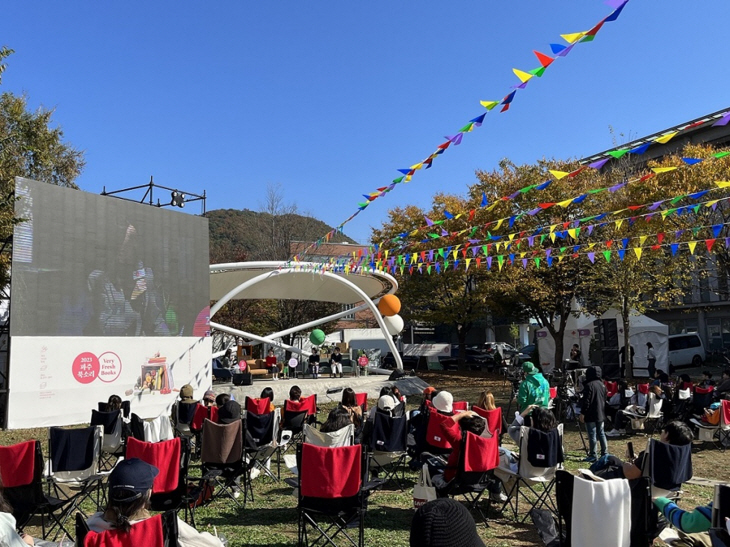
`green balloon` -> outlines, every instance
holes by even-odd
[[[314,329],[310,334],[309,340],[312,344],[317,346],[322,344],[325,340],[325,333],[319,329]]]

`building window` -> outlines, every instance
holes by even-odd
[[[342,309],[343,313],[345,311],[351,310],[355,308],[355,304],[343,304]],[[342,320],[349,320],[351,321],[355,320],[355,313],[353,312],[343,317],[342,316]]]

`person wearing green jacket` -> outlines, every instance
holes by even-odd
[[[549,404],[549,383],[531,362],[527,361],[522,366],[525,377],[519,388],[517,401],[518,403],[518,410],[521,412],[531,405],[537,405],[546,409]]]

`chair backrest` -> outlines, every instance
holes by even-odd
[[[201,463],[226,464],[242,461],[243,456],[242,423],[241,419],[229,424],[218,424],[206,419],[203,424],[202,431]]]
[[[218,406],[213,406],[207,407],[202,404],[197,404],[196,411],[190,426],[191,431],[196,432],[201,432],[204,420],[207,419],[217,423],[218,419]]]
[[[720,413],[720,425],[721,429],[730,429],[730,400],[723,399],[721,400]]]
[[[663,399],[658,397],[653,393],[649,393],[649,408],[647,414],[647,418],[655,419],[661,417],[662,413]]]
[[[714,387],[703,388],[699,386],[695,386],[693,392],[693,407],[696,413],[701,414],[705,411],[703,410],[711,405],[714,391]]]
[[[299,474],[300,482],[300,497],[332,499],[343,498],[350,498],[358,494],[362,485],[362,446],[358,445],[335,447],[321,447],[304,442],[300,449],[301,461],[299,468],[307,471]]]
[[[303,428],[304,442],[322,447],[338,447],[349,446],[354,443],[354,425],[350,424],[334,432],[321,432],[309,424],[305,424]]]
[[[652,490],[652,498],[664,496],[669,492],[679,490],[682,484],[691,479],[693,474],[691,457],[692,449],[692,444],[678,446],[662,442],[655,439],[650,439],[645,450],[645,454],[642,466],[642,475],[650,478]]]
[[[486,420],[487,429],[491,435],[498,437],[502,434],[502,408],[498,407],[493,410],[488,410],[475,406],[471,409]]]
[[[258,415],[270,414],[270,405],[271,401],[267,398],[254,398],[246,397],[245,404],[245,410],[250,413]]]
[[[12,513],[17,522],[17,526],[20,530],[33,515],[37,507],[46,503],[43,491],[44,480],[42,476],[43,470],[43,455],[40,441],[27,441],[16,445],[6,446],[0,446],[0,474],[4,485],[3,494],[13,509]]]
[[[148,442],[157,442],[167,440],[174,438],[174,433],[169,416],[162,415],[150,420],[144,420],[144,430],[145,440]]]
[[[123,423],[121,410],[117,410],[110,412],[102,412],[92,409],[90,424],[92,426],[102,426],[104,434],[102,447],[102,451],[109,453],[113,453],[117,451],[122,444],[122,425]]]
[[[528,453],[530,428],[525,426],[521,426],[520,431],[520,447],[518,473],[522,478],[538,481],[552,480],[555,475],[555,471],[560,467],[560,463],[554,466],[548,467],[538,467],[530,463],[530,458]],[[563,428],[563,424],[559,424],[556,430],[559,438],[556,448],[562,452],[557,456],[558,461],[562,461]]]
[[[31,440],[9,446],[0,446],[0,475],[4,489],[30,485],[33,482],[35,470],[35,453],[37,441]]]
[[[149,547],[172,547],[177,545],[178,537],[177,515],[173,510],[163,514],[159,514],[133,524],[128,533],[113,529],[99,533],[90,531],[83,521],[83,517],[77,514],[76,528],[77,532],[77,544],[86,547],[136,547],[142,545]]]
[[[478,436],[470,432],[464,431],[462,437],[462,449],[460,453],[460,458],[459,469],[467,473],[483,473],[489,471],[498,467],[500,459],[499,454],[499,440],[497,436],[489,438]]]
[[[128,400],[123,400],[121,407],[122,414],[125,419],[129,419],[131,412],[131,402]],[[97,410],[100,412],[109,412],[108,407],[108,402],[97,402]]]
[[[730,485],[719,484],[715,486],[713,501],[712,518],[712,527],[719,528],[725,526],[725,519],[730,517]]]
[[[373,428],[370,439],[370,446],[371,450],[381,452],[401,452],[406,450],[408,433],[408,420],[406,416],[397,417],[393,417],[377,412],[374,415]]]
[[[556,398],[557,396],[557,387],[550,387],[549,390],[549,397],[551,400]]]
[[[355,393],[356,401],[357,405],[358,405],[362,408],[363,414],[363,415],[367,412],[368,408],[367,397],[367,393]]]
[[[465,411],[469,409],[468,406],[469,406],[467,401],[454,401],[452,405],[453,410],[454,412],[461,411]]]
[[[186,425],[190,426],[194,418],[196,410],[199,405],[199,402],[191,402],[193,403],[178,401],[177,406],[176,425]]]
[[[103,435],[103,426],[90,426],[82,429],[66,429],[54,427],[49,428],[49,474],[55,482],[74,483],[82,483],[97,474],[99,465]]]
[[[308,416],[312,416],[317,413],[316,402],[316,394],[313,394],[307,397],[302,397],[299,401],[285,400],[284,405],[285,411],[298,412],[306,411]]]
[[[278,408],[273,412],[262,414],[247,413],[244,423],[246,430],[257,447],[259,447],[272,444],[275,440],[279,427],[279,417]]]
[[[453,448],[444,436],[441,424],[451,419],[451,417],[442,415],[434,411],[428,412],[428,422],[426,432],[426,442],[429,446],[442,450],[440,451],[449,450]]]
[[[607,380],[603,382],[606,387],[607,391],[607,397],[611,397],[618,392],[618,382],[610,381]]]
[[[637,391],[642,394],[647,395],[649,392],[649,384],[647,383],[637,384]]]
[[[171,440],[154,443],[139,441],[133,438],[128,440],[126,448],[126,459],[138,458],[158,468],[159,472],[153,483],[153,494],[162,494],[172,492],[179,489],[182,457],[182,439],[178,437]]]
[[[132,436],[138,440],[145,441],[145,435],[144,420],[140,418],[137,414],[133,413],[132,412],[130,420],[130,428]]]

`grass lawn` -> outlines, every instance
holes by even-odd
[[[200,530],[216,531],[228,538],[230,546],[288,546],[296,544],[297,534],[296,498],[292,496],[292,489],[283,483],[260,476],[253,482],[255,502],[249,502],[245,509],[237,509],[232,501],[219,500],[196,511],[196,521]],[[404,491],[385,489],[376,492],[371,496],[366,521],[365,544],[374,547],[408,546],[410,524],[413,514],[411,489]],[[473,403],[483,389],[491,390],[500,405],[506,410],[511,387],[503,385],[502,377],[476,372],[441,372],[419,374],[423,379],[438,389],[445,389],[452,392],[455,400],[467,400]],[[494,510],[490,514],[490,527],[478,526],[479,532],[487,547],[530,546],[542,544],[531,523],[517,524]],[[730,455],[712,448],[693,453],[694,476],[730,482]],[[585,455],[577,429],[573,424],[565,424],[566,469],[573,470],[586,466],[581,460]],[[691,509],[696,504],[704,504],[712,498],[712,487],[686,485],[680,506]],[[47,433],[45,429],[0,431],[0,444],[6,445],[32,438],[41,439],[46,446]],[[618,440],[609,439],[609,451],[623,458],[627,440],[632,440],[637,452],[646,446],[646,438],[641,434]],[[321,406],[320,419],[324,419],[334,402]],[[417,478],[416,472],[406,474],[410,488]],[[409,402],[409,408],[416,408],[421,400],[414,397]],[[35,537],[40,530],[31,527],[26,530]],[[191,474],[199,476],[199,468],[192,468]],[[282,464],[282,479],[289,475]],[[505,443],[508,447],[512,440],[505,435]]]

